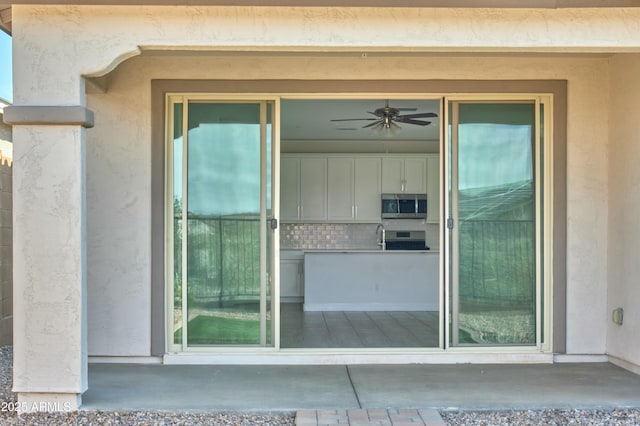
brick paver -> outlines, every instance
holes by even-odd
[[[437,410],[433,409],[352,409],[348,410],[301,410],[296,413],[296,426],[328,426],[338,425],[361,426],[444,426],[445,424]]]

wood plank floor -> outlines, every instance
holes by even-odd
[[[346,312],[340,311],[304,312],[300,303],[282,303],[281,308],[281,348],[373,348],[396,347],[438,347],[438,329],[439,313],[430,311],[362,311]]]

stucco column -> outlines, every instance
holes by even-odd
[[[53,106],[15,106],[5,110],[5,121],[14,125],[13,215],[14,241],[14,375],[13,390],[18,393],[19,412],[76,410],[81,404],[81,395],[87,388],[86,279],[85,130],[92,125],[92,113],[83,107]]]

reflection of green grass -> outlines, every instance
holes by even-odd
[[[200,315],[188,322],[189,345],[211,345],[220,344],[224,345],[253,344],[259,344],[260,340],[260,323],[258,319],[230,318]],[[175,341],[182,341],[182,327],[175,332]],[[269,319],[267,322],[267,330],[270,326]]]
[[[468,332],[460,328],[459,327],[458,333],[459,343],[465,343],[469,344],[478,343],[471,336]]]

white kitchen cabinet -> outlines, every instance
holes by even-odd
[[[404,252],[390,251],[337,253],[330,251],[306,252],[304,263],[304,311],[439,311],[439,263],[440,257],[438,253],[422,252]]]
[[[332,221],[380,221],[380,192],[381,188],[380,177],[381,161],[376,157],[328,157],[328,188],[327,192],[328,206],[328,219]]]
[[[381,158],[364,158],[355,158],[354,162],[355,170],[354,175],[355,219],[361,221],[380,221],[381,215],[380,209],[381,179]]]
[[[298,158],[282,157],[280,169],[280,212],[281,220],[295,220],[299,219],[299,213],[300,161]]]
[[[280,215],[282,221],[294,221],[298,220],[311,221],[321,221],[327,219],[327,204],[326,200],[327,190],[327,160],[323,157],[315,157],[283,156],[281,160],[281,205],[281,211]]]
[[[327,205],[326,201],[327,187],[327,162],[326,158],[300,158],[300,219],[305,220],[327,220]]]
[[[395,157],[384,157],[382,160],[382,193],[399,193],[403,192],[404,175],[403,170],[404,163],[403,159]]]
[[[280,263],[280,296],[282,302],[301,302],[304,294],[303,284],[304,282],[304,256],[303,252],[293,251],[282,251]]]
[[[328,219],[337,221],[342,220],[353,220],[355,215],[354,208],[355,199],[354,192],[354,159],[349,157],[344,158],[340,157],[328,158]]]
[[[440,219],[440,160],[439,155],[430,155],[427,159],[427,222],[437,223]]]
[[[426,156],[419,156],[415,157],[384,157],[382,160],[382,193],[426,193],[427,162]]]

